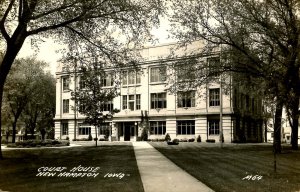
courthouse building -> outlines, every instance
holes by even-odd
[[[169,60],[170,49],[174,48],[175,44],[169,44],[153,47],[149,47],[139,50],[143,58],[143,60],[135,70],[129,69],[125,69],[119,74],[121,83],[118,88],[120,95],[107,103],[104,109],[104,114],[109,114],[112,109],[116,108],[121,111],[114,114],[113,117],[107,119],[98,129],[97,135],[94,127],[84,123],[84,116],[74,109],[75,102],[71,98],[71,93],[76,87],[80,85],[80,74],[73,71],[64,71],[64,66],[58,66],[56,74],[56,104],[55,127],[55,138],[60,139],[66,139],[67,137],[71,140],[76,139],[86,138],[90,135],[94,138],[99,138],[104,134],[102,129],[109,128],[109,140],[114,141],[139,141],[144,128],[148,126],[148,136],[149,140],[163,139],[167,133],[170,135],[171,139],[178,139],[183,141],[191,139],[196,139],[200,136],[203,143],[209,139],[219,142],[221,133],[223,133],[224,142],[262,142],[262,111],[261,100],[250,95],[242,93],[238,85],[242,82],[236,82],[235,77],[227,76],[222,80],[228,84],[227,88],[223,90],[220,82],[221,76],[217,76],[215,81],[206,83],[184,91],[180,90],[176,91],[169,91],[171,81],[165,80],[174,78],[175,84],[179,79],[180,71],[176,71],[170,66],[175,57]],[[185,52],[199,50],[204,46],[200,42],[196,42],[184,49],[175,50],[176,59],[184,59]],[[202,63],[219,60],[218,51],[209,55],[201,56],[200,61]],[[114,82],[108,72],[104,82],[104,87],[110,87],[114,86]],[[186,65],[187,69],[193,69]]]

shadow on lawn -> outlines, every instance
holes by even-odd
[[[28,191],[32,192],[39,191],[143,191],[143,187],[137,166],[134,153],[132,146],[116,145],[105,145],[97,147],[79,147],[59,149],[12,150],[3,152],[5,159],[0,162],[0,189],[6,191]]]
[[[283,153],[277,155],[277,172],[274,174],[274,158],[272,150],[272,145],[252,144],[237,144],[224,145],[222,149],[218,144],[192,143],[181,143],[177,146],[169,146],[165,143],[155,142],[150,142],[150,144],[172,161],[180,167],[185,170],[196,178],[216,191],[226,192],[237,191],[276,191],[280,192],[285,191],[300,191],[300,151],[292,151],[289,146],[284,146]]]

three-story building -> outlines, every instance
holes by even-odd
[[[109,102],[103,107],[104,114],[108,114],[112,109],[116,108],[121,111],[116,113],[98,128],[97,135],[94,127],[84,123],[84,116],[74,109],[75,102],[71,98],[71,91],[81,85],[79,75],[74,72],[68,72],[63,70],[63,66],[58,66],[56,76],[56,105],[55,128],[55,138],[62,139],[75,139],[86,138],[90,135],[99,138],[99,135],[103,135],[105,129],[109,129],[109,139],[112,141],[139,141],[143,130],[146,124],[149,140],[164,139],[167,133],[174,139],[185,140],[196,139],[200,136],[202,141],[209,139],[219,142],[222,137],[225,142],[262,142],[262,111],[261,100],[242,93],[238,88],[234,78],[226,76],[223,80],[221,76],[217,77],[215,81],[209,82],[187,90],[174,90],[170,91],[169,87],[172,77],[175,83],[185,76],[180,77],[182,71],[170,67],[171,60],[167,59],[175,44],[157,46],[145,48],[140,51],[144,61],[140,63],[138,68],[134,69],[123,69],[118,76],[120,77],[120,84],[118,88],[120,95]],[[201,42],[195,42],[186,49],[180,49],[175,51],[176,59],[184,59],[185,51],[194,51],[202,47]],[[220,60],[217,52],[210,55],[202,56],[201,62],[210,62],[214,60]],[[114,81],[108,70],[108,74],[103,81],[105,87],[109,87],[114,86]],[[221,81],[229,83],[229,89],[223,90]],[[190,75],[193,76],[193,68],[186,64],[186,70],[190,70]]]

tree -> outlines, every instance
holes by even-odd
[[[111,113],[106,115],[102,112],[104,111],[104,105],[109,102],[118,95],[117,88],[118,83],[115,83],[114,87],[105,88],[106,84],[107,77],[109,76],[110,86],[115,79],[112,71],[108,72],[106,71],[98,65],[100,63],[94,63],[94,65],[82,66],[79,72],[80,78],[80,86],[75,89],[75,90],[71,92],[72,98],[75,102],[74,110],[75,110],[85,115],[85,123],[87,123],[94,126],[96,135],[95,142],[97,147],[97,130],[100,126],[105,120],[108,116],[107,115],[111,115],[115,112],[118,112],[118,110],[113,110],[109,112]]]
[[[163,5],[161,1],[157,0],[144,2],[140,1],[114,0],[110,1],[104,0],[86,0],[88,1],[74,0],[59,1],[47,0],[42,1],[34,0],[2,0],[0,3],[0,17],[1,47],[3,47],[3,58],[0,64],[0,104],[2,104],[3,87],[7,76],[19,51],[28,37],[32,37],[32,43],[36,44],[40,40],[39,37],[51,37],[66,44],[71,43],[75,36],[81,42],[80,45],[89,44],[99,48],[101,52],[107,55],[112,55],[128,45],[132,45],[135,42],[142,42],[149,37],[149,30],[153,25],[158,24],[158,14],[162,13]],[[0,149],[0,159],[2,159],[2,154]]]
[[[173,24],[173,34],[185,44],[195,40],[202,39],[208,43],[205,46],[204,51],[208,52],[214,49],[222,47],[221,57],[230,62],[224,62],[220,65],[219,72],[233,72],[241,74],[247,74],[255,84],[259,84],[263,93],[276,103],[274,133],[275,133],[274,146],[276,151],[280,151],[280,147],[281,115],[283,106],[287,107],[292,119],[292,148],[297,150],[298,146],[297,142],[299,111],[298,112],[300,91],[299,88],[299,63],[299,51],[300,47],[299,36],[300,32],[299,17],[299,1],[295,0],[264,0],[260,1],[244,0],[231,1],[213,0],[205,0],[198,2],[181,0],[183,1],[173,1],[172,6],[173,12],[171,16]]]
[[[22,115],[22,119],[25,123],[26,127],[26,134],[28,129],[32,137],[36,131],[40,131],[43,141],[45,138],[45,134],[49,132],[54,127],[53,123],[53,119],[55,114],[55,80],[53,76],[49,73],[45,73],[44,71],[40,71],[35,78],[33,85],[34,89],[32,95],[29,100],[26,106]]]
[[[12,128],[13,131],[12,136],[12,142],[15,142],[16,131],[17,121],[22,120],[25,124],[26,128],[30,128],[29,129],[32,135],[33,135],[37,124],[42,120],[40,115],[46,116],[46,114],[49,110],[52,111],[55,105],[55,83],[54,79],[51,74],[45,73],[43,69],[46,65],[46,63],[39,61],[34,58],[28,58],[24,59],[20,59],[16,60],[16,63],[6,82],[4,92],[5,103],[8,109],[7,112],[11,116]],[[48,114],[47,113],[47,118],[53,118],[53,111],[52,114]],[[43,120],[43,124],[45,124],[46,117]],[[25,136],[27,136],[27,129],[25,131]]]

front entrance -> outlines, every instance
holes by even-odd
[[[135,127],[134,122],[124,122],[123,125],[124,141],[130,141],[131,136],[135,136]]]

